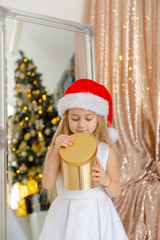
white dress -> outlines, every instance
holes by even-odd
[[[39,240],[128,240],[122,224],[117,212],[111,200],[106,193],[104,189],[100,185],[96,188],[91,189],[87,190],[67,190],[63,189],[62,174],[60,170],[57,181],[57,191],[58,195],[51,205],[46,218]],[[106,143],[100,142],[98,149],[97,155],[105,170],[106,170],[106,166],[108,157],[109,147]]]

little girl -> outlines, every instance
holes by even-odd
[[[64,95],[58,102],[58,110],[59,114],[62,118],[61,122],[54,136],[45,160],[43,176],[42,181],[43,187],[49,191],[57,187],[57,196],[50,207],[40,236],[40,240],[128,240],[120,219],[110,198],[119,196],[121,192],[121,187],[117,167],[116,156],[110,144],[117,140],[118,136],[117,131],[111,127],[112,121],[112,99],[110,94],[104,86],[94,81],[87,79],[79,79],[72,84],[66,91]],[[63,187],[60,159],[59,148],[72,145],[74,139],[69,135],[82,132],[89,134],[95,137],[98,148],[96,160],[97,166],[92,166],[91,178],[99,183],[98,187],[86,190],[65,190]]]

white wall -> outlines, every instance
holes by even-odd
[[[44,0],[46,1],[40,0],[26,0],[28,1],[20,0],[0,0],[0,5],[6,7],[20,10],[38,14],[49,16],[56,18],[83,23],[88,10],[87,11],[89,4],[89,0]],[[47,74],[47,72],[44,63],[41,63],[41,59],[42,60],[39,56],[39,54],[35,54],[36,50],[35,48],[33,52],[31,48],[27,49],[27,45],[22,38],[19,38],[19,49],[25,50],[25,52],[28,56],[30,58],[34,57],[33,58],[34,61],[37,66],[38,64],[38,69],[40,73],[43,73],[43,79],[51,79],[49,75],[48,74],[52,74],[49,70]],[[15,104],[15,98],[13,97],[13,93],[14,75],[13,77],[14,70],[14,66],[7,65],[10,70],[10,73],[8,69],[8,82],[10,87],[9,89],[8,87],[8,103]],[[12,62],[12,65],[19,56],[18,52],[17,52],[12,56],[11,54],[9,58],[13,60],[8,63]],[[49,83],[48,85],[49,89],[53,90],[55,86],[53,84],[52,88]],[[53,79],[59,79],[59,76],[56,75],[54,70],[55,77],[54,75]],[[27,44],[31,46],[28,40],[27,39]],[[66,56],[67,61],[69,60],[69,56]],[[51,62],[47,56],[48,62],[50,62],[51,64]],[[10,35],[9,38],[10,40],[11,34],[7,34]],[[72,45],[72,43],[70,40],[70,45]],[[63,65],[64,66],[65,66],[65,61]],[[47,46],[49,47],[48,43],[47,45]],[[53,58],[52,56],[52,60],[53,62]],[[23,44],[20,43],[22,42]],[[62,68],[64,69],[65,67]]]
[[[18,9],[25,11],[41,14],[54,17],[72,21],[79,22],[84,22],[84,17],[86,14],[88,8],[88,4],[89,0],[39,0],[26,0],[28,1],[22,0],[0,0],[0,5],[7,7]]]

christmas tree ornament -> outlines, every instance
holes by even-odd
[[[21,152],[27,149],[27,145],[26,141],[21,141],[21,143],[19,145],[19,152]],[[18,151],[17,152],[18,154]]]
[[[15,159],[16,161],[16,157],[15,154],[11,153],[9,156],[9,160],[8,158],[9,163],[13,162],[14,160],[16,163]]]
[[[29,163],[30,162],[34,161],[34,157],[33,156],[29,156],[28,161],[29,159]]]
[[[35,92],[37,96],[38,95],[40,94],[40,90],[36,90]]]
[[[31,137],[31,136],[30,132],[27,132],[24,136],[24,140],[28,141]]]
[[[28,69],[31,70],[35,69],[35,65],[30,62],[28,65]]]
[[[23,106],[24,102],[22,99],[17,99],[17,102],[18,106]]]
[[[18,165],[16,161],[14,160],[16,159],[12,160],[11,165],[12,166],[17,167]],[[12,155],[13,155],[13,154],[12,153]]]
[[[66,111],[66,110],[74,108],[79,108],[92,111],[93,112],[98,115],[103,116],[106,118],[106,125],[108,132],[108,137],[110,141],[111,142],[115,142],[118,138],[118,133],[116,129],[114,131],[109,128],[111,128],[113,115],[112,114],[112,98],[110,94],[106,88],[101,84],[89,79],[79,79],[69,86],[64,94],[64,96],[59,100],[58,105],[58,112],[60,116],[63,116]]]
[[[28,168],[25,163],[22,163],[22,164],[19,169],[21,173],[22,172],[23,173],[28,171]]]
[[[25,78],[25,74],[24,73],[20,73],[19,76],[20,79],[24,79]]]
[[[28,179],[26,178],[25,177],[22,181],[22,183],[26,185],[28,183]]]
[[[13,138],[13,143],[16,144],[18,143],[18,139],[17,138]]]
[[[47,112],[53,112],[53,106],[51,105],[47,108]]]
[[[27,153],[28,152],[25,151],[21,152],[21,156],[24,157],[28,156],[27,155]]]
[[[33,138],[36,134],[36,130],[34,129],[33,128],[30,132],[30,133]]]
[[[25,71],[25,64],[23,62],[20,66],[20,69],[23,71]]]
[[[51,129],[50,128],[46,128],[44,132],[46,136],[47,135],[50,135],[51,133]]]
[[[43,129],[45,127],[43,119],[38,119],[36,120],[35,121],[36,128],[37,130],[41,128]]]

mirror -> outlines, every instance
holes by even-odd
[[[0,73],[1,77],[0,86],[0,154],[1,158],[0,165],[0,194],[1,198],[0,205],[0,239],[25,239],[34,240],[38,239],[47,212],[48,206],[43,199],[40,199],[39,190],[39,185],[42,175],[40,166],[41,166],[51,138],[58,125],[60,119],[57,114],[56,105],[57,100],[62,96],[66,88],[74,81],[79,78],[90,78],[95,80],[94,47],[93,27],[89,25],[81,24],[16,10],[0,7],[0,32],[1,42],[0,46],[1,56]]]

